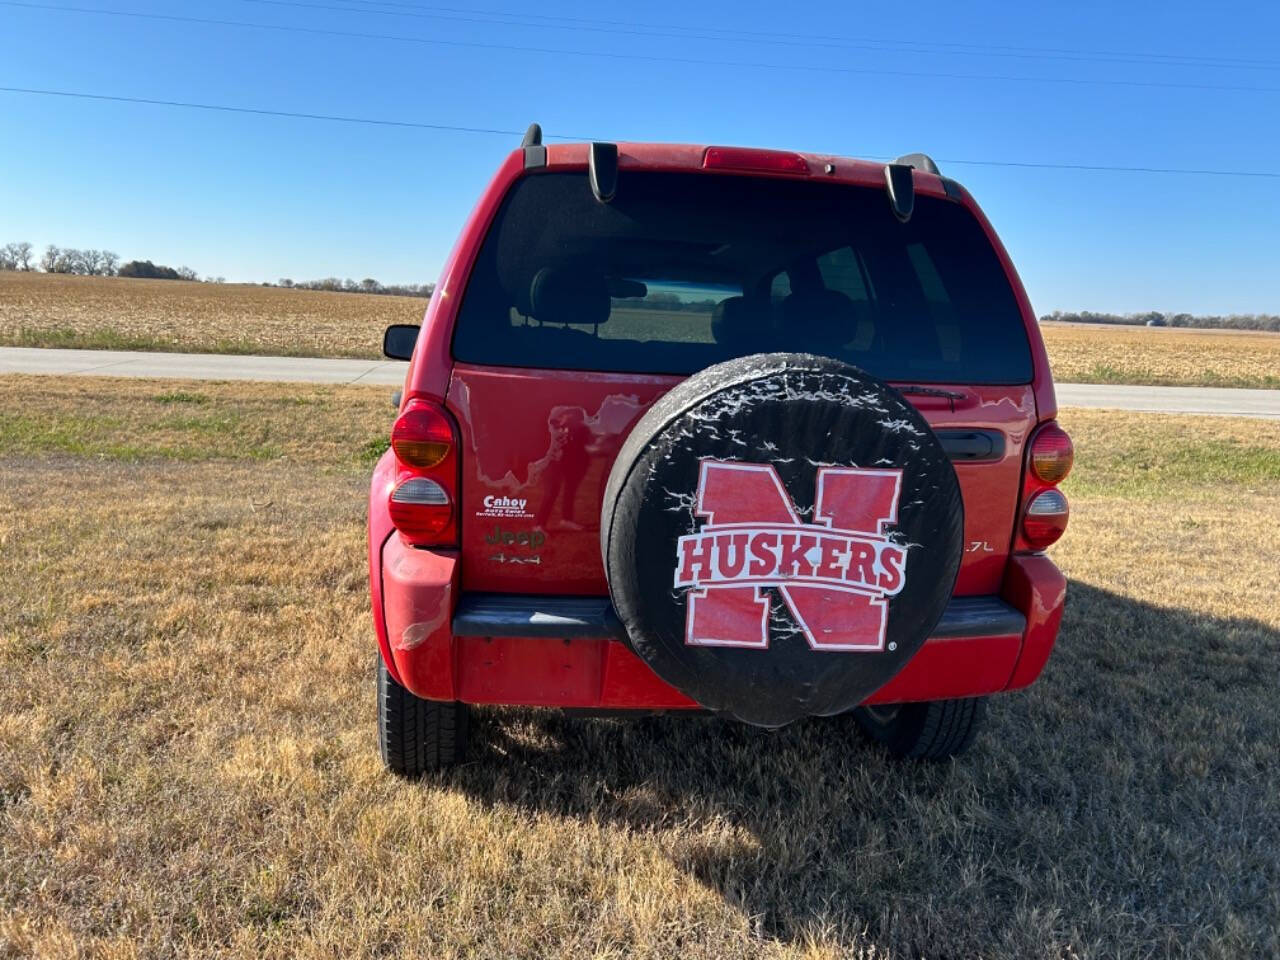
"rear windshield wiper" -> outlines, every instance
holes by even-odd
[[[906,386],[897,388],[900,393],[910,395],[916,395],[946,398],[950,401],[952,413],[955,411],[955,400],[966,399],[966,394],[937,388],[918,386]]]

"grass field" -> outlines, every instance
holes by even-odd
[[[426,305],[422,299],[225,285],[0,272],[0,345],[182,351],[377,358],[384,327],[391,323],[419,323]],[[1167,384],[1280,388],[1280,334],[1046,323],[1042,328],[1056,378],[1063,382]]]
[[[392,323],[420,323],[427,302],[419,298],[296,290],[245,285],[54,275],[0,271],[0,345],[128,350],[149,350],[363,358],[380,356],[383,328]]]
[[[1280,546],[1280,423],[1068,411],[1063,420],[1078,441],[1071,530],[1054,553],[1073,581],[1059,648],[1038,686],[993,701],[988,728],[973,753],[950,766],[897,765],[862,743],[847,720],[812,721],[771,733],[705,718],[585,719],[511,708],[479,711],[473,761],[447,776],[404,784],[382,773],[373,736],[373,650],[363,547],[364,482],[392,416],[386,389],[0,378],[0,803],[0,956],[653,957],[1265,956],[1280,953],[1280,711],[1280,613],[1274,601]]]
[[[1280,389],[1280,334],[1245,331],[1048,323],[1041,326],[1055,379],[1061,382],[1214,386]]]

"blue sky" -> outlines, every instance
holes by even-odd
[[[760,145],[878,157],[925,150],[975,194],[1007,243],[1039,313],[1057,309],[1280,312],[1280,179],[1029,169],[946,164],[955,158],[1280,172],[1280,13],[1274,5],[885,3],[820,5],[713,2],[610,5],[548,0],[540,4],[343,0],[31,0],[0,4],[0,85],[516,130],[537,119],[548,132],[604,138]],[[0,93],[0,240],[102,248],[238,280],[372,276],[389,283],[434,281],[470,206],[516,137],[344,124]],[[103,15],[88,10],[111,10],[435,40],[430,43]]]

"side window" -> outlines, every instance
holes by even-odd
[[[715,340],[711,324],[717,308],[723,300],[741,296],[742,288],[738,285],[685,282],[646,278],[626,281],[635,284],[642,293],[612,298],[609,322],[598,329],[600,338],[618,340],[713,344]]]
[[[873,293],[869,288],[866,272],[857,253],[850,247],[845,246],[828,252],[817,258],[817,265],[825,288],[844,294],[851,300],[856,308],[857,320],[853,330],[853,336],[845,345],[845,349],[855,354],[865,354],[872,349],[876,338],[876,326],[871,302],[874,298]]]
[[[907,253],[923,294],[937,332],[937,340],[942,359],[945,363],[959,363],[962,347],[959,322],[950,296],[932,258],[923,244],[915,243],[907,246]]]
[[[742,291],[739,285],[630,278],[610,278],[604,284],[610,288],[608,310],[588,321],[576,322],[572,310],[563,310],[564,316],[549,312],[541,317],[523,313],[513,305],[508,312],[511,326],[537,329],[546,326],[561,332],[580,335],[587,334],[600,341],[653,342],[708,345],[716,343],[711,323],[721,302],[730,298],[741,297]]]
[[[770,294],[771,299],[776,306],[779,302],[789,296],[792,292],[789,274],[784,270],[774,275],[771,283]]]
[[[867,301],[871,299],[864,280],[864,272],[857,256],[851,247],[842,247],[820,256],[817,261],[824,285],[829,289],[839,291],[855,301]]]

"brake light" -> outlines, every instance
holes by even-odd
[[[1031,498],[1024,513],[1023,532],[1028,542],[1034,549],[1043,550],[1057,541],[1064,534],[1069,518],[1069,505],[1064,495],[1057,488],[1046,488]]]
[[[1019,535],[1015,538],[1015,549],[1025,551],[1042,551],[1060,539],[1068,525],[1069,503],[1057,486],[1070,472],[1074,456],[1070,437],[1056,422],[1050,421],[1040,426],[1033,434],[1027,447],[1022,493],[1023,503]]]
[[[441,406],[421,399],[412,399],[407,404],[392,428],[391,446],[397,465],[396,482],[389,492],[388,510],[393,525],[407,542],[419,547],[456,545],[457,540],[456,503],[458,484],[457,462],[453,455],[457,446],[456,433],[452,420]]]
[[[702,165],[704,169],[723,169],[747,171],[782,172],[808,175],[810,171],[809,166],[804,157],[798,154],[780,151],[750,148],[720,147],[712,147],[706,148]]]
[[[1046,483],[1055,484],[1060,483],[1069,473],[1073,463],[1074,452],[1072,443],[1067,433],[1055,423],[1049,422],[1037,432],[1032,441],[1030,455],[1031,470],[1038,479]]]
[[[426,468],[436,467],[449,455],[453,440],[453,430],[442,411],[420,400],[412,400],[407,406],[395,423],[392,433],[391,445],[399,461],[405,465]]]

